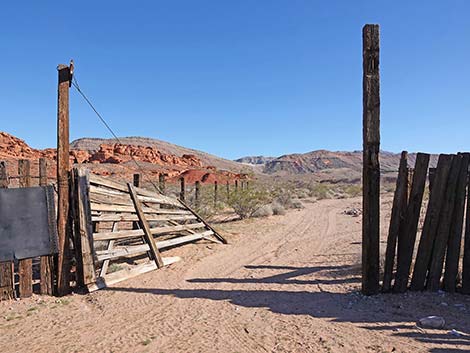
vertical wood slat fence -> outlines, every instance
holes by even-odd
[[[0,300],[4,299],[23,298],[30,297],[34,291],[41,294],[53,295],[54,289],[54,285],[53,256],[43,256],[39,258],[19,260],[16,264],[12,261],[4,262],[0,263]],[[5,161],[0,162],[0,188],[17,187],[29,187],[34,185],[47,186],[47,168],[45,159],[40,158],[38,162],[38,176],[31,176],[31,162],[28,160],[18,160],[18,174],[13,176],[8,175],[8,165]],[[10,181],[18,179],[17,185],[12,185]],[[33,179],[38,179],[38,182],[33,183]],[[34,285],[39,283],[39,287]],[[19,279],[16,282],[15,278]]]
[[[417,156],[411,185],[405,185],[408,178],[407,153],[402,152],[391,216],[385,256],[385,264],[382,291],[404,292],[409,288],[415,291],[427,290],[432,291],[443,289],[449,292],[459,290],[470,295],[470,194],[469,175],[470,153],[459,153],[454,155],[440,154],[436,168],[430,168],[429,179],[429,199],[427,203],[422,230],[418,231],[418,227],[429,163],[429,155],[420,152]],[[460,270],[462,274],[461,282],[459,275]],[[421,235],[417,243],[417,234]]]

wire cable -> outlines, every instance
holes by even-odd
[[[97,110],[92,103],[81,89],[76,78],[76,73],[73,76],[72,84],[77,91],[91,108],[105,127],[109,131],[119,144],[123,144],[119,138],[99,112]],[[137,161],[131,153],[129,155],[137,167],[140,171],[143,177],[147,179],[147,180],[155,189],[155,190],[161,194],[164,194],[160,189],[151,179],[147,177],[147,174],[140,164]]]

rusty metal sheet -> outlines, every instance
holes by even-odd
[[[10,189],[0,189],[0,262],[54,254],[58,253],[58,243],[54,199],[54,190],[52,186],[37,187]]]

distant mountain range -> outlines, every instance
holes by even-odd
[[[318,150],[301,154],[288,154],[276,158],[259,156],[249,156],[237,159],[237,162],[255,165],[262,166],[262,172],[266,174],[288,175],[289,174],[306,174],[315,173],[329,169],[348,169],[359,172],[362,170],[362,151],[354,151],[352,152],[338,151]],[[401,154],[391,152],[381,151],[380,158],[381,171],[385,173],[397,171]],[[408,156],[408,165],[413,166],[415,162],[416,154],[411,152]],[[438,155],[431,155],[430,166],[434,167],[437,163]]]

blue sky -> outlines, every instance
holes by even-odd
[[[469,150],[470,112],[470,1],[326,1],[298,0],[176,1],[77,1],[73,2],[29,1],[3,2],[0,14],[0,98],[1,130],[14,134],[37,148],[54,147],[56,139],[57,64],[74,59],[79,84],[119,136],[147,136],[202,150],[228,158],[235,158],[246,155],[277,155],[318,149],[356,150],[362,147],[362,26],[366,23],[379,23],[381,27],[381,117],[382,149],[393,151],[451,152]],[[76,92],[71,89],[71,137],[111,137]]]

